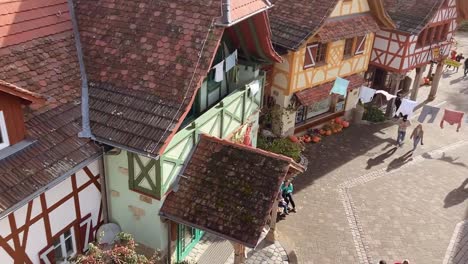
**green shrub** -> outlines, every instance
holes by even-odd
[[[374,106],[371,106],[366,108],[363,116],[363,120],[365,120],[376,123],[385,121],[385,115],[383,111],[378,108]]]
[[[300,144],[292,142],[289,138],[272,139],[268,139],[261,137],[259,137],[257,142],[258,148],[278,154],[280,154],[291,158],[296,161],[300,161],[300,157],[302,149]]]

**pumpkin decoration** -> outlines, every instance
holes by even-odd
[[[341,124],[343,121],[340,117],[336,117],[338,118],[335,118],[334,122],[337,124]]]
[[[290,141],[295,143],[299,142],[299,140],[296,136],[292,135],[293,136],[289,136]]]
[[[319,132],[320,135],[325,135],[326,133],[326,131],[322,129],[320,129]]]
[[[350,124],[349,123],[348,121],[344,121],[343,120],[342,125],[344,128],[348,128]]]
[[[310,143],[311,141],[311,140],[310,136],[306,135],[304,137],[304,142],[306,143]]]
[[[325,135],[329,136],[332,135],[332,131],[330,130],[326,130],[326,131]]]
[[[321,138],[317,136],[313,136],[312,138],[312,142],[317,143],[321,141]]]

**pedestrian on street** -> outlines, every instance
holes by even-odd
[[[397,145],[401,147],[403,144],[406,134],[406,130],[410,125],[411,127],[411,123],[408,119],[408,117],[409,116],[405,115],[402,120],[401,119],[398,123],[398,132],[397,141]]]
[[[410,139],[413,139],[413,151],[416,150],[418,144],[421,143],[421,145],[424,145],[423,142],[424,133],[423,128],[421,124],[420,124],[416,126],[416,127],[413,131],[410,137]]]
[[[464,64],[464,77],[466,77],[468,73],[468,59],[465,59]]]
[[[457,55],[455,60],[458,62],[460,62],[464,59],[466,58],[463,56],[463,53],[461,53]],[[459,68],[460,67],[456,67],[456,72],[458,72]]]
[[[404,260],[401,262],[397,262],[394,264],[409,264],[409,260]]]
[[[289,215],[288,211],[288,207],[287,203],[283,197],[281,197],[279,201],[278,206],[280,208],[282,208],[282,213],[280,213],[281,218],[282,217],[286,217],[286,215]]]
[[[386,264],[388,263],[384,260],[380,260],[379,263],[380,264]]]
[[[293,190],[293,185],[291,182],[291,180],[288,180],[284,181],[281,187],[282,195],[284,198],[286,202],[288,207],[289,207],[290,202],[292,206],[291,212],[296,212],[296,208],[295,203],[292,196]]]

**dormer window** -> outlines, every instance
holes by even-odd
[[[7,129],[4,116],[3,111],[0,111],[0,150],[9,146],[10,145],[8,135]]]
[[[6,82],[0,80],[0,151],[21,141],[25,138],[26,132],[24,121],[24,115],[22,105],[27,105],[33,103],[42,103],[46,100],[40,95]]]

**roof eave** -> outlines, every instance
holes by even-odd
[[[2,81],[0,83],[0,91],[11,95],[22,99],[30,103],[39,104],[44,104],[46,101],[45,97],[37,93],[32,92],[28,91],[27,90],[12,84]]]

